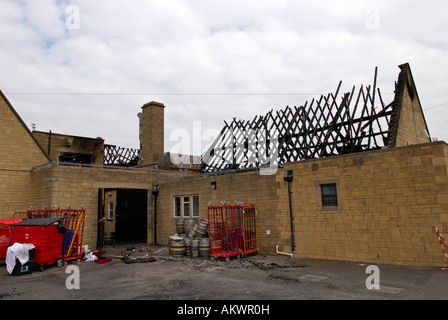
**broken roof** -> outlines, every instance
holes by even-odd
[[[378,149],[389,146],[396,146],[397,132],[403,101],[403,91],[407,90],[416,94],[416,90],[408,63],[399,66],[401,70],[395,91],[395,97],[393,101],[386,104],[383,100],[380,90],[377,86],[377,67],[375,72],[373,85],[362,86],[356,91],[354,85],[352,91],[340,94],[341,81],[334,93],[330,93],[298,107],[289,107],[275,112],[271,110],[265,116],[257,116],[251,121],[238,120],[234,118],[230,125],[226,122],[219,135],[202,157],[201,172],[214,172],[232,169],[242,169],[275,166],[304,159],[310,159]],[[419,111],[424,119],[419,100],[417,103]],[[423,128],[428,132],[425,121]]]

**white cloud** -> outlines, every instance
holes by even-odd
[[[343,80],[343,91],[350,91],[353,85],[371,84],[375,66],[379,67],[379,84],[386,101],[392,99],[393,86],[399,71],[398,64],[410,62],[422,105],[426,108],[447,102],[448,38],[444,15],[448,6],[445,2],[434,0],[425,2],[383,1],[279,1],[133,0],[132,4],[117,0],[27,1],[1,0],[0,5],[0,88],[11,101],[27,124],[36,123],[38,130],[89,136],[102,136],[109,143],[132,147],[138,147],[138,120],[136,115],[144,103],[154,100],[165,104],[166,147],[168,151],[170,131],[183,127],[189,129],[197,119],[203,122],[202,128],[221,128],[223,121],[236,118],[250,119],[271,109],[283,108],[287,105],[300,105],[321,93],[334,92],[339,80]],[[447,140],[447,104],[427,111],[426,117],[432,135]],[[79,29],[67,30],[65,21],[67,5],[75,5],[79,10]],[[26,95],[15,93],[69,93],[73,94]],[[282,93],[303,93],[299,95],[279,95]]]

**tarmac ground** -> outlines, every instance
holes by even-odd
[[[231,257],[228,262],[223,258],[186,257],[174,258],[169,255],[169,246],[134,245],[125,246],[106,247],[101,253],[101,259],[94,262],[78,261],[69,262],[59,267],[55,264],[47,266],[41,271],[35,267],[31,274],[13,276],[8,273],[4,263],[0,263],[0,301],[23,300],[148,300],[156,301],[170,300],[187,305],[182,303],[213,301],[238,301],[246,303],[269,301],[324,300],[448,300],[448,270],[438,268],[383,265],[370,266],[362,263],[294,258],[283,255],[267,255],[257,254],[244,257]],[[188,312],[186,308],[178,312]]]

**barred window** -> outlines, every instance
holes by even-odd
[[[321,192],[322,206],[338,206],[337,188],[335,183],[331,184],[322,184],[321,187]]]

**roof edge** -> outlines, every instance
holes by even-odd
[[[37,146],[49,161],[51,161],[50,157],[49,156],[38,142],[28,127],[20,116],[14,108],[11,103],[2,91],[1,89],[0,92],[0,97],[5,101],[7,105],[19,121]]]

